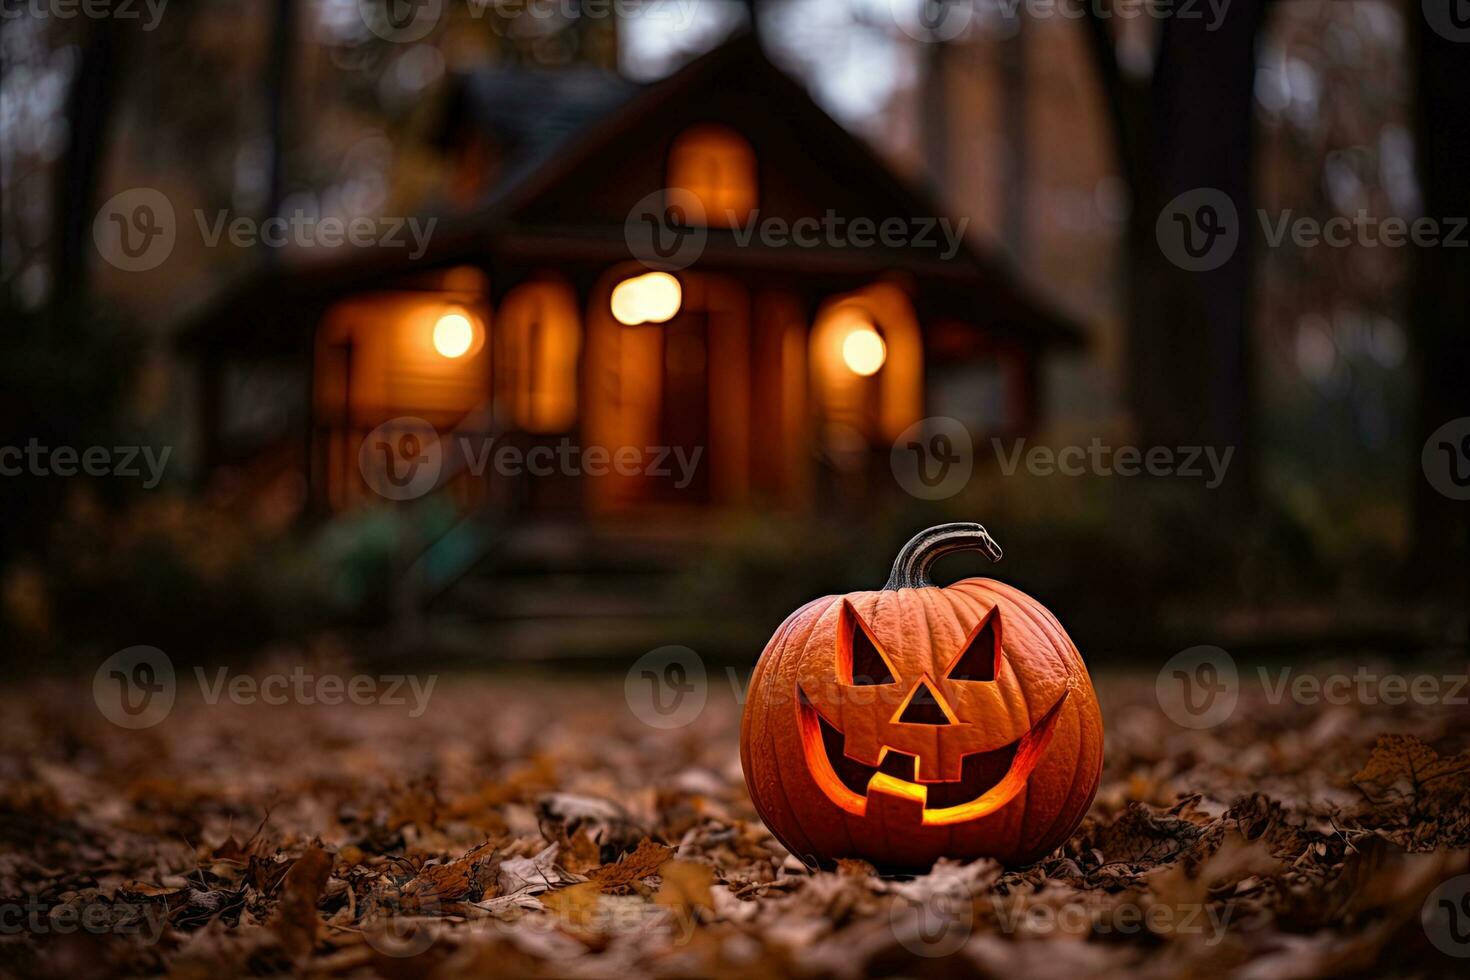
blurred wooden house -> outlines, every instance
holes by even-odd
[[[457,436],[514,445],[702,448],[700,470],[685,487],[645,474],[508,478],[446,462],[437,488],[467,503],[593,516],[667,510],[766,508],[800,511],[876,487],[894,437],[927,414],[959,416],[981,435],[1026,431],[1039,419],[1039,363],[1050,349],[1079,343],[1077,328],[1032,295],[998,261],[970,242],[946,243],[935,205],[899,178],[745,37],[732,40],[659,83],[643,87],[590,71],[491,70],[457,79],[443,129],[443,149],[454,161],[458,217],[441,219],[423,256],[410,260],[407,249],[372,249],[326,263],[279,265],[230,293],[192,327],[186,341],[201,367],[202,442],[209,469],[274,466],[302,473],[313,510],[328,514],[374,498],[358,467],[363,436],[392,418],[426,419],[452,447]],[[703,243],[667,266],[638,249],[642,202]],[[841,216],[843,230],[804,241],[747,232]],[[854,218],[904,231],[896,236],[851,234]]]

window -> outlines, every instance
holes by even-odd
[[[528,433],[551,433],[565,431],[573,425],[577,408],[577,362],[582,338],[575,296],[567,285],[555,282],[530,282],[510,291],[498,312],[494,363],[496,419]]]
[[[748,142],[732,129],[717,125],[701,125],[690,128],[676,138],[670,151],[668,167],[668,186],[689,192],[702,206],[705,213],[704,223],[710,226],[727,226],[743,224],[757,204],[756,162],[754,153]]]

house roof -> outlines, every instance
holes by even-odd
[[[458,126],[470,125],[492,136],[506,155],[505,170],[497,187],[512,186],[553,159],[562,146],[600,119],[608,117],[637,96],[646,87],[600,69],[582,66],[552,70],[508,66],[463,73],[455,79],[443,114],[447,125],[441,141],[449,142]]]
[[[885,217],[917,218],[944,214],[925,193],[896,174],[869,147],[826,114],[803,87],[770,62],[752,34],[733,38],[661,81],[643,86],[587,68],[555,73],[501,68],[465,75],[451,97],[448,116],[485,127],[505,153],[500,175],[479,208],[440,219],[424,256],[411,263],[401,250],[343,248],[339,257],[294,266],[281,264],[259,271],[228,290],[183,332],[186,347],[263,346],[313,325],[321,304],[358,289],[377,288],[460,263],[482,264],[497,248],[511,256],[570,254],[608,263],[630,259],[625,233],[626,205],[613,220],[588,219],[588,210],[568,204],[606,179],[608,168],[648,145],[650,134],[676,127],[681,118],[699,115],[733,91],[754,100],[760,109],[732,119],[763,152],[779,141],[790,159],[819,178],[824,192],[831,189]],[[1085,336],[1076,324],[1032,292],[1006,263],[966,238],[952,256],[931,255],[911,248],[805,249],[735,242],[729,230],[712,229],[702,259],[736,266],[855,275],[898,271],[941,286],[947,306],[971,314],[1042,345],[1080,346]],[[247,338],[232,326],[245,318],[256,325]],[[295,321],[282,310],[301,311]]]

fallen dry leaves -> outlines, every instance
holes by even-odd
[[[1244,696],[1230,723],[1197,733],[1173,727],[1152,702],[1153,677],[1107,678],[1100,685],[1108,728],[1106,778],[1088,817],[1064,848],[1028,869],[943,861],[923,877],[885,878],[857,860],[817,873],[793,861],[754,818],[737,765],[738,703],[716,696],[693,726],[669,733],[644,726],[625,709],[621,678],[593,681],[440,678],[431,710],[418,719],[386,707],[209,705],[182,699],[164,724],[137,732],[112,727],[93,711],[85,689],[48,684],[4,694],[0,764],[0,968],[25,976],[167,975],[188,978],[307,973],[317,977],[1051,975],[1298,977],[1448,974],[1456,964],[1432,945],[1420,917],[1431,891],[1470,865],[1470,724],[1463,708],[1287,705]]]

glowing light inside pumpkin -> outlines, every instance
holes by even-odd
[[[610,304],[614,318],[624,325],[633,326],[645,323],[663,323],[675,316],[682,306],[682,289],[677,278],[666,272],[652,272],[622,281],[613,289]]]
[[[864,324],[856,327],[849,332],[843,340],[842,347],[843,361],[852,372],[860,376],[871,376],[881,369],[886,360],[887,354],[886,343],[872,326]]]
[[[439,318],[433,329],[432,339],[435,350],[445,358],[456,359],[466,354],[474,344],[475,336],[475,326],[472,320],[462,312],[452,311],[446,313]]]

